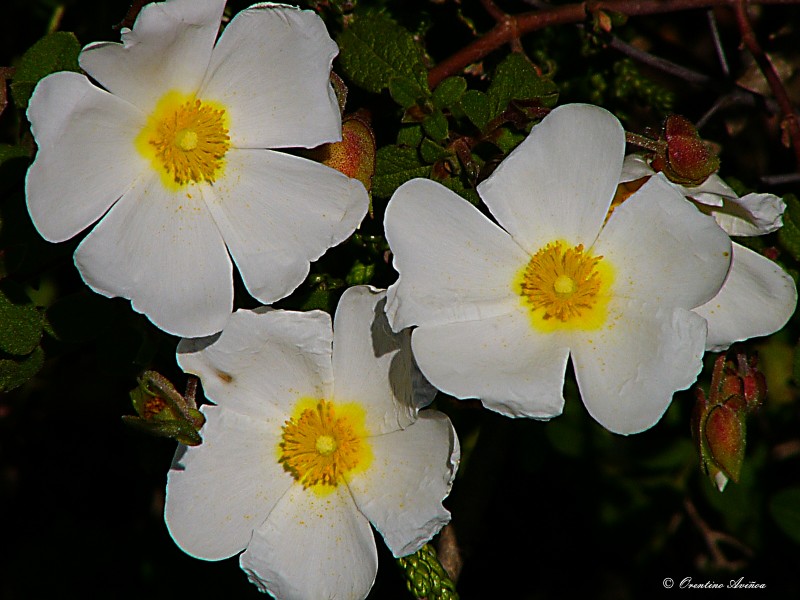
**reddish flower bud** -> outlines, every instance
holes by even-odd
[[[704,432],[707,445],[715,466],[721,470],[731,481],[738,482],[744,457],[745,445],[745,424],[743,416],[739,411],[732,409],[726,405],[719,405],[711,409],[705,421]]]
[[[748,357],[742,353],[737,356],[739,371],[743,386],[743,394],[748,410],[752,412],[762,405],[766,396],[767,388],[765,375],[757,369],[757,365],[758,361],[757,356]]]
[[[362,114],[358,112],[343,119],[342,126],[342,141],[323,145],[313,150],[309,153],[312,158],[343,173],[349,177],[357,179],[363,183],[368,192],[371,188],[372,178],[375,171],[376,143],[373,131],[367,118]]]
[[[670,115],[666,120],[662,138],[666,141],[666,148],[658,152],[652,162],[652,166],[655,170],[663,172],[672,181],[679,184],[694,186],[701,184],[710,175],[719,169],[719,159],[711,150],[708,144],[701,139],[696,128],[690,121],[678,115]]]

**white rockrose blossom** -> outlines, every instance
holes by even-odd
[[[434,386],[458,398],[480,398],[486,407],[509,416],[547,419],[562,413],[565,370],[570,357],[582,398],[592,417],[613,432],[628,434],[648,429],[661,418],[675,391],[690,387],[701,369],[706,340],[706,321],[693,311],[718,294],[731,263],[731,240],[712,218],[699,211],[658,174],[608,215],[623,165],[625,138],[620,122],[603,108],[587,105],[567,105],[554,109],[476,190],[500,226],[444,186],[417,178],[397,189],[386,210],[385,229],[400,279],[388,291],[387,316],[395,331],[412,326],[412,348],[421,371]]]
[[[709,302],[695,309],[696,313],[704,317],[708,324],[707,350],[718,352],[727,349],[732,343],[770,334],[781,329],[793,314],[797,303],[797,288],[791,276],[770,259],[735,242],[732,245],[732,261],[730,271],[720,292]],[[711,174],[701,186],[689,187],[670,182],[682,194],[700,204],[700,209],[710,213],[727,233],[734,236],[754,236],[770,233],[781,227],[785,204],[782,199],[771,194],[750,193],[740,198],[717,174]],[[630,155],[625,158],[620,184],[653,176],[655,172],[641,156]]]
[[[712,215],[718,223],[730,236],[755,236],[774,232],[782,226],[782,218],[786,205],[780,197],[767,193],[751,193],[741,197],[716,173],[711,175],[699,186],[686,186],[670,182],[688,198],[700,204],[698,208]],[[631,154],[625,157],[620,182],[629,182],[653,175],[655,172],[642,155]]]
[[[308,276],[309,263],[353,233],[368,209],[368,194],[359,182],[321,164],[274,149],[315,146],[341,139],[341,121],[338,105],[329,80],[331,64],[338,51],[317,14],[282,5],[260,3],[235,15],[217,41],[225,0],[170,0],[144,6],[131,30],[123,29],[121,43],[91,43],[82,50],[78,62],[87,75],[62,71],[44,78],[33,91],[28,114],[39,150],[26,178],[27,207],[38,232],[52,242],[65,241],[100,220],[77,248],[74,260],[85,282],[100,295],[130,298],[134,308],[167,332],[189,338],[221,331],[233,307],[232,258],[250,294],[267,304],[290,294]]]
[[[179,449],[168,477],[165,518],[172,537],[187,554],[207,560],[221,560],[243,551],[239,563],[255,585],[279,599],[366,598],[377,573],[377,553],[371,522],[396,558],[415,552],[450,520],[442,502],[450,490],[460,457],[458,440],[447,416],[433,409],[418,410],[431,400],[426,388],[418,395],[408,334],[393,334],[384,314],[385,292],[361,286],[348,289],[339,302],[332,329],[330,316],[322,311],[295,312],[266,309],[235,312],[219,335],[204,339],[184,340],[178,345],[178,360],[183,369],[200,377],[207,398],[216,404],[201,407],[206,419],[201,446]]]

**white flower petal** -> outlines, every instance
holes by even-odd
[[[596,255],[602,255],[615,270],[613,293],[623,297],[655,302],[662,306],[677,306],[693,308],[706,302],[716,294],[724,281],[730,264],[731,240],[710,217],[701,213],[659,174],[653,177],[641,188],[614,211],[593,250]]]
[[[368,521],[356,508],[346,486],[340,485],[329,495],[319,496],[295,484],[278,504],[261,527],[255,532],[246,552],[241,555],[239,563],[250,579],[259,589],[283,600],[313,600],[333,598],[350,599],[364,599],[374,582],[378,564],[374,537]]]
[[[226,158],[225,176],[213,184],[213,194],[205,197],[249,292],[263,303],[271,303],[290,294],[308,275],[310,262],[319,258],[327,249],[340,243],[350,236],[367,213],[369,198],[361,183],[319,163],[282,153],[265,150],[243,150],[231,149]]]
[[[619,300],[611,310],[621,315],[611,325],[599,332],[588,332],[575,335],[572,350],[572,361],[583,401],[588,411],[599,423],[612,432],[623,434],[632,434],[648,429],[659,420],[669,405],[674,392],[689,387],[695,380],[701,369],[706,332],[705,323],[690,311],[661,305]]]
[[[622,170],[619,182],[622,183],[633,181],[645,177],[653,175],[655,172],[646,161],[643,156],[636,154],[630,154],[625,156],[623,163]]]
[[[232,309],[233,296],[232,266],[220,234],[201,198],[201,189],[193,186],[183,193],[171,193],[164,188],[156,173],[148,180],[142,180],[118,201],[79,246],[75,254],[75,262],[84,280],[94,291],[110,297],[119,296],[131,299],[134,310],[143,313],[162,330],[178,336],[195,337],[212,334],[222,329]]]
[[[683,190],[684,195],[697,199],[701,202],[714,206],[720,203],[716,200],[709,198],[711,196],[725,198],[736,198],[736,193],[718,174],[714,173],[698,186],[677,186]],[[708,200],[700,199],[703,198]]]
[[[782,199],[772,194],[763,194],[751,193],[739,198],[725,198],[722,210],[711,211],[712,215],[723,230],[732,236],[754,236],[767,234],[775,231],[783,225],[782,216],[786,206]]]
[[[122,30],[122,43],[100,42],[85,46],[79,57],[81,67],[108,91],[132,103],[148,113],[162,95],[172,89],[189,95],[197,91],[206,72],[214,43],[218,33],[225,0],[169,0],[165,2],[147,4],[140,11],[132,30]]]
[[[733,259],[728,277],[716,297],[693,311],[708,321],[707,350],[718,352],[724,350],[734,342],[770,334],[782,328],[794,312],[797,301],[797,291],[794,281],[786,272],[769,259],[738,244],[733,243]]]
[[[366,410],[366,428],[373,435],[394,431],[408,426],[417,417],[412,375],[416,368],[411,353],[409,332],[394,334],[388,324],[384,310],[386,293],[366,286],[358,286],[347,289],[339,300],[335,315],[333,345],[334,396],[340,402],[359,402]]]
[[[231,115],[231,143],[238,147],[311,147],[341,139],[341,124],[339,106],[329,80],[332,61],[338,52],[338,47],[331,39],[322,20],[315,13],[278,5],[257,5],[241,12],[228,24],[213,53],[201,96],[224,103]]]
[[[416,551],[436,534],[450,519],[450,514],[442,505],[442,501],[449,494],[460,456],[458,440],[449,419],[442,413],[431,410],[420,413],[418,420],[404,430],[369,438],[373,459],[369,469],[364,473],[348,479],[348,484],[359,509],[383,536],[387,545],[396,557],[406,556]]]
[[[196,447],[180,446],[168,475],[165,518],[170,534],[181,549],[195,557],[210,560],[224,559],[238,553],[246,547],[254,530],[259,526],[295,481],[276,459],[281,426],[244,416],[218,407],[206,405],[201,408],[207,420],[201,431],[203,443]]]
[[[206,397],[225,408],[247,415],[270,420],[279,414],[284,419],[290,415],[299,398],[327,398],[332,390],[331,344],[332,338],[330,315],[321,311],[298,312],[271,310],[260,312],[238,310],[231,316],[221,334],[204,340],[182,340],[177,351],[178,362],[184,371],[198,375],[201,379]]]
[[[431,383],[439,389],[458,398],[479,398],[486,407],[509,416],[548,419],[561,414],[564,401],[562,393],[569,347],[557,334],[543,335],[533,331],[525,310],[521,309],[507,314],[475,321],[422,326],[412,331],[412,348],[420,368]]]
[[[591,245],[599,232],[618,183],[625,150],[624,130],[617,119],[605,109],[591,105],[574,104],[557,107],[537,125],[523,142],[507,156],[490,177],[478,185],[477,191],[497,221],[531,255],[550,242],[560,238],[572,245]]]
[[[70,238],[101,217],[134,183],[147,166],[135,151],[132,141],[144,124],[144,116],[127,103],[93,86],[85,76],[69,72],[58,72],[43,79],[36,87],[30,101],[28,115],[38,147],[37,155],[27,174],[26,193],[29,212],[38,231],[47,241],[60,242]]]
[[[474,320],[507,312],[515,275],[529,262],[529,257],[508,235],[470,204],[442,185],[429,180],[415,179],[400,186],[387,206],[385,218],[386,237],[394,254],[394,266],[400,275],[399,280],[388,290],[387,315],[392,326],[396,331],[412,325]]]

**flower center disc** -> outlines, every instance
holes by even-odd
[[[212,102],[203,102],[191,96],[185,96],[176,92],[170,92],[161,99],[137,138],[136,145],[141,154],[149,158],[154,168],[161,173],[163,181],[168,188],[179,188],[191,183],[212,182],[219,176],[224,165],[224,158],[230,146],[227,124],[227,112],[224,107]]]
[[[279,462],[306,488],[317,485],[336,486],[344,474],[356,467],[364,456],[365,444],[357,432],[357,425],[349,415],[337,416],[333,403],[321,399],[314,407],[303,410],[299,417],[287,420],[283,427]]]
[[[611,275],[607,265],[603,264],[603,256],[593,256],[585,252],[582,245],[570,248],[558,241],[546,245],[535,254],[522,271],[518,291],[534,317],[534,322],[549,329],[571,326],[583,329],[592,329],[602,324],[605,314],[604,308],[607,301],[607,290],[610,285]]]

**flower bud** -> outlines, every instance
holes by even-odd
[[[343,173],[349,177],[357,179],[362,182],[367,191],[371,190],[372,177],[375,171],[376,143],[373,131],[367,118],[360,111],[344,118],[342,122],[342,141],[324,145],[309,152],[312,158]]]
[[[745,445],[745,426],[744,415],[726,405],[717,405],[711,409],[705,421],[704,432],[706,443],[715,466],[723,472],[725,476],[736,483],[738,482],[744,457]]]
[[[690,121],[679,115],[670,115],[666,120],[663,133],[663,138],[666,143],[665,149],[658,152],[652,162],[652,166],[655,170],[663,172],[673,182],[684,185],[696,186],[701,184],[710,175],[719,169],[719,159],[711,150],[708,144],[701,139],[696,128]]]
[[[696,388],[696,400],[691,419],[692,436],[697,447],[703,469],[721,492],[729,480],[738,482],[744,457],[746,441],[746,416],[760,406],[766,393],[766,384],[763,374],[756,369],[757,358],[738,353],[736,363],[727,360],[723,354],[715,361],[708,398],[701,389]]]

